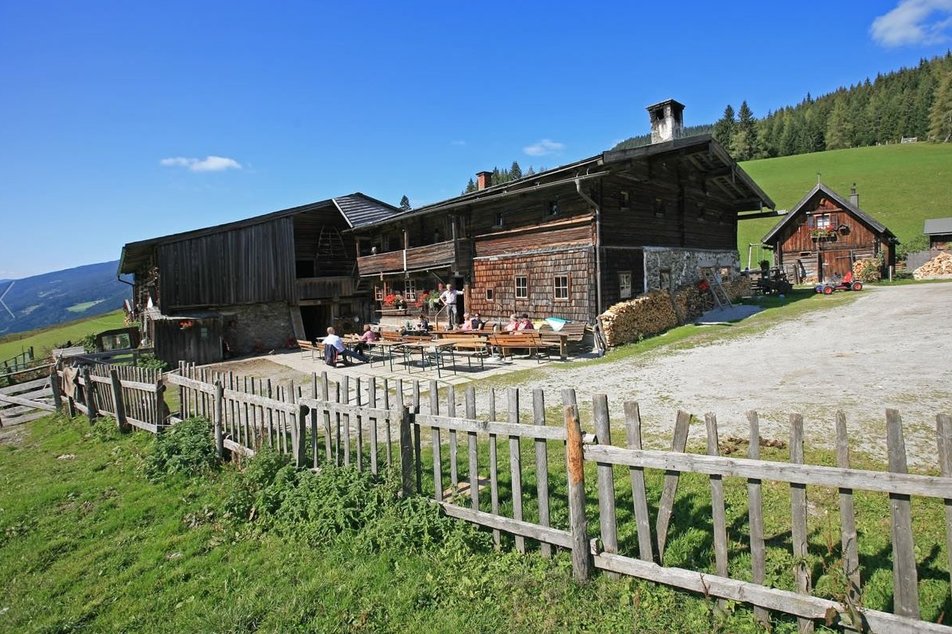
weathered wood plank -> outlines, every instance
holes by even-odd
[[[441,505],[448,516],[459,518],[479,525],[506,532],[524,538],[535,539],[547,545],[554,545],[566,548],[572,548],[572,538],[569,532],[548,527],[540,526],[530,522],[520,521],[514,519],[443,502]]]
[[[940,472],[945,477],[952,478],[952,416],[940,414],[936,416],[937,428],[938,450]],[[952,498],[947,498],[943,500],[944,505],[947,543],[946,545],[950,577],[950,592],[952,592]]]
[[[896,615],[912,618],[919,618],[918,584],[914,543],[912,529],[910,499],[908,495],[890,494],[891,527],[893,558],[894,603]],[[898,410],[886,409],[888,463],[891,472],[900,473],[907,473],[907,462],[901,418]]]
[[[914,495],[944,499],[952,485],[952,478],[829,467],[723,457],[650,450],[636,450],[596,445],[585,445],[586,460],[608,462],[618,465],[660,469],[676,472],[690,472],[710,475],[715,474],[727,477],[753,478],[794,484],[813,485],[906,495]]]
[[[600,534],[603,551],[609,553],[618,553],[618,542],[614,488],[613,465],[605,463],[597,463],[597,486]],[[593,398],[593,416],[596,436],[600,444],[611,445],[610,424],[607,395],[597,393]]]
[[[762,493],[762,485],[761,480],[752,478],[748,480],[748,505],[750,544],[752,568],[752,581],[756,584],[763,585],[765,581],[765,564],[766,552],[765,548]],[[750,427],[748,458],[752,460],[760,460],[760,454],[759,416],[755,410],[746,412]],[[770,614],[762,606],[755,606],[754,611],[755,618],[765,627],[769,627]]]
[[[48,376],[43,378],[0,388],[0,395],[16,396],[29,391],[42,387],[45,387],[49,385],[49,380]]]
[[[454,492],[458,490],[459,477],[458,476],[458,446],[457,431],[451,428],[448,432],[449,455],[450,465],[450,482]],[[447,386],[447,415],[452,418],[456,418],[455,388],[452,384]]]
[[[721,475],[710,475],[710,481],[712,504],[715,560],[717,572],[720,576],[728,577],[728,547],[724,490]],[[718,441],[719,443],[716,416],[712,413],[705,413],[705,420],[708,455],[715,456],[719,454]]]
[[[852,490],[848,488],[839,488],[839,503],[841,526],[841,543],[844,572],[849,583],[848,594],[855,605],[859,601],[861,584],[856,525]],[[849,468],[849,448],[845,414],[837,410],[835,423],[836,439],[837,466],[843,468]]]
[[[479,487],[478,464],[478,449],[477,436],[476,432],[467,432],[468,456],[468,469],[470,489],[471,507],[475,510],[479,511]],[[476,394],[474,386],[468,386],[465,392],[465,414],[467,418],[475,419],[476,415]]]
[[[520,441],[518,436],[509,436],[510,472],[513,509],[513,520],[522,521],[523,517],[521,460]],[[509,424],[519,426],[519,392],[517,388],[508,388],[508,412]],[[521,553],[525,553],[525,541],[521,535],[515,535],[515,542],[516,550]]]
[[[663,558],[668,530],[673,509],[680,473],[667,466],[661,466],[666,470],[656,525],[657,550],[659,562],[663,562]],[[672,443],[672,452],[683,452],[686,447],[690,421],[690,415],[680,410],[677,415]],[[607,450],[612,453],[617,448],[603,447],[589,447],[598,451],[585,451],[586,457],[598,461],[600,454]],[[628,453],[622,455],[631,455],[634,450],[619,450]],[[650,453],[643,450],[636,453],[640,455]],[[636,463],[628,466],[650,466]],[[602,459],[606,462],[612,462],[603,456]],[[667,452],[656,452],[666,456]]]
[[[795,585],[798,593],[806,595],[811,594],[812,586],[810,571],[807,560],[808,554],[808,534],[806,485],[794,483],[790,485],[792,524],[791,536],[794,564]],[[790,459],[792,463],[800,464],[804,463],[803,428],[803,420],[800,414],[791,414]],[[798,617],[798,631],[803,633],[813,632],[814,628],[814,622],[808,618]]]
[[[214,385],[209,385],[203,382],[179,374],[169,373],[164,376],[164,380],[171,384],[186,388],[186,390],[192,390],[214,394]],[[186,418],[193,414],[193,410],[187,407],[184,416]],[[127,388],[129,383],[134,383],[136,382],[125,381]],[[189,399],[183,397],[183,403]]]
[[[51,403],[30,400],[10,395],[0,394],[0,402],[10,403],[16,405],[21,405],[33,409],[38,409],[50,412],[55,412],[56,410],[55,406]]]
[[[575,391],[571,389],[562,389],[565,423],[567,433],[566,456],[570,531],[572,539],[572,553],[573,577],[579,582],[586,582],[591,576],[593,565],[587,531],[585,511],[586,502],[584,472],[584,459],[580,425]]]
[[[536,439],[535,444],[535,451],[537,494],[539,518],[539,524],[544,527],[550,527],[550,521],[547,444],[545,440]],[[538,426],[546,426],[544,398],[544,391],[540,389],[533,389],[533,423]],[[551,557],[552,551],[551,544],[543,541],[540,548],[543,557]]]
[[[499,516],[498,462],[498,445],[497,436],[491,433],[489,437],[489,453],[491,514]],[[496,416],[495,406],[496,402],[496,396],[495,389],[490,388],[489,397],[489,413],[490,419],[494,419]],[[493,529],[493,536],[494,546],[498,549],[501,545],[501,537],[499,529]]]
[[[648,510],[644,473],[643,469],[636,467],[629,467],[630,474],[633,504],[639,547],[639,555],[642,560],[653,561],[653,546],[651,536],[650,518]],[[626,421],[626,439],[629,448],[638,450],[642,449],[641,423],[640,410],[637,402],[629,401],[624,403],[624,409]]]
[[[438,502],[443,501],[442,472],[440,435],[440,429],[437,427],[432,427],[431,432],[434,487],[434,499]],[[430,384],[430,409],[431,415],[439,415],[439,403],[438,384],[434,379]]]

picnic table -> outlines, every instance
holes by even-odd
[[[451,341],[439,340],[404,341],[398,348],[403,351],[405,363],[409,373],[411,370],[414,356],[419,353],[422,368],[425,370],[428,363],[436,366],[438,378],[441,378],[441,371],[446,368],[444,356],[447,352],[450,356],[454,374],[455,374],[455,343]]]

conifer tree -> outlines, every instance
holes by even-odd
[[[949,142],[952,138],[952,68],[948,68],[940,78],[934,96],[929,117],[929,139],[937,142]]]
[[[513,161],[509,172],[510,180],[517,180],[523,177],[522,171],[517,161]]]
[[[826,133],[826,145],[827,149],[841,149],[851,147],[853,132],[852,125],[847,106],[845,97],[841,96],[835,100],[827,122]]]
[[[401,210],[406,211],[411,209],[410,201],[407,195],[403,195],[400,201],[399,205]]]
[[[734,110],[729,103],[725,109],[722,118],[715,123],[713,133],[713,137],[726,148],[730,148],[736,123]]]
[[[729,148],[732,155],[737,161],[744,161],[754,158],[758,145],[756,124],[756,120],[745,99],[742,103],[738,112],[738,119],[734,129]]]

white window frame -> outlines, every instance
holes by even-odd
[[[553,279],[553,295],[554,301],[565,302],[569,301],[570,297],[570,277],[568,273],[563,273],[559,274],[556,274]],[[565,281],[564,286],[560,286],[559,282],[560,278],[564,278]],[[564,288],[564,296],[560,296],[560,288]]]
[[[620,299],[628,299],[632,297],[632,271],[618,271],[619,289],[619,295]]]
[[[523,300],[528,299],[529,295],[528,284],[528,275],[516,275],[514,278],[514,296],[516,300]],[[525,280],[522,286],[523,294],[520,295],[520,287],[519,280]]]

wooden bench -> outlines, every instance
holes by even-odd
[[[586,332],[586,324],[579,322],[571,322],[566,324],[558,331],[553,331],[550,326],[545,326],[538,331],[543,341],[553,347],[558,346],[561,360],[566,360],[568,351],[569,344],[574,343],[581,343],[584,339]]]
[[[550,348],[554,347],[553,344],[544,342],[540,334],[535,331],[522,331],[508,334],[498,333],[491,335],[488,341],[489,345],[498,350],[501,357],[509,356],[511,359],[513,350],[522,349],[527,350],[530,355],[535,355],[539,361],[542,354],[548,356]]]
[[[480,363],[480,368],[484,369],[484,359],[489,353],[489,347],[487,336],[469,331],[447,331],[436,334],[440,341],[450,341],[454,343],[454,350],[467,358],[468,366],[472,368],[471,358],[478,358]]]
[[[307,340],[296,339],[297,344],[304,358],[309,352],[313,361],[315,357],[314,353],[317,352],[323,359],[323,344],[315,344]]]

